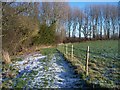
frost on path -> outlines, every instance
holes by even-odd
[[[74,71],[72,66],[67,63],[69,62],[66,62],[62,56],[58,53],[57,53],[52,56],[52,59],[48,59],[48,57],[44,56],[40,55],[42,54],[38,54],[30,55],[26,56],[25,60],[21,61],[15,63],[14,65],[19,68],[19,73],[17,77],[17,78],[22,77],[23,80],[26,80],[27,84],[24,85],[24,88],[75,88],[82,87],[82,82],[81,84],[82,80],[78,77],[80,76],[76,75]]]

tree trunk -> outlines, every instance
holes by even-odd
[[[81,38],[81,25],[79,23],[79,38]]]
[[[2,54],[3,52],[3,59],[5,63],[6,64],[10,64],[11,62],[11,60],[8,52],[3,50]]]
[[[109,39],[110,38],[109,29],[108,27],[107,32],[107,38]]]
[[[98,37],[96,37],[98,34],[97,30],[98,31],[97,25],[98,21],[97,17],[95,20],[95,38],[98,39]]]
[[[105,21],[104,32],[104,37],[106,40],[107,33],[106,35],[107,26],[106,19]]]
[[[120,26],[118,27],[119,29],[119,40],[120,38]]]
[[[119,40],[120,38],[120,21],[118,24],[119,36]],[[120,0],[118,3],[118,12],[120,12]],[[118,22],[120,19],[120,17],[118,17]],[[118,16],[120,16],[120,13],[118,13]]]
[[[69,39],[70,37],[70,26],[69,28]]]
[[[113,33],[112,37],[114,40],[115,36],[115,27],[113,23]]]
[[[95,26],[93,24],[93,38],[97,38],[95,36]]]
[[[109,19],[107,23],[108,24],[107,29],[107,37],[109,40],[110,36],[110,28]]]
[[[75,37],[75,29],[73,29],[72,36],[74,39]]]
[[[90,22],[90,40],[91,38],[92,34],[91,36],[92,32],[92,22]]]
[[[75,34],[76,26],[76,22],[73,26],[72,38],[73,36],[75,39]]]
[[[100,39],[102,39],[102,21],[101,19],[101,23],[100,32]]]

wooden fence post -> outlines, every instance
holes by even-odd
[[[65,44],[63,44],[63,53],[65,56]]]
[[[86,74],[88,77],[88,66],[89,54],[89,46],[87,47],[86,60]]]
[[[56,46],[56,47],[58,51],[58,43]]]
[[[66,57],[67,55],[67,43],[66,45]]]
[[[71,57],[73,61],[73,46],[72,44],[71,56]]]

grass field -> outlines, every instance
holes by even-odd
[[[63,45],[58,45],[57,49],[61,52],[63,53],[66,58],[72,65],[76,67],[75,70],[78,74],[79,73],[80,78],[85,80],[88,84],[94,84],[102,86],[100,87],[115,88],[113,87],[118,88],[120,89],[120,79],[119,81],[120,75],[120,56],[118,53],[118,41],[116,40],[106,40],[102,41],[89,41],[78,43],[71,43],[67,44],[67,50],[68,54],[67,55],[65,54],[66,50],[66,45],[62,44]],[[10,78],[12,77],[3,77],[4,79],[2,83],[2,86],[8,88],[14,85],[16,81],[19,82],[16,87],[23,87],[27,81],[32,78],[33,80],[33,77],[31,77],[35,72],[35,76],[37,72],[36,73],[33,69],[33,72],[29,74],[24,81],[22,76],[19,78],[14,79],[18,73],[18,70],[14,67],[8,68],[11,66],[7,65],[3,65],[2,68],[3,73],[6,72],[7,68],[10,72],[12,76],[12,74],[16,74],[14,77]],[[50,64],[49,61],[51,61],[53,57],[53,54],[57,53],[55,46],[50,48],[46,48],[40,49],[40,54],[47,56],[47,60],[46,65],[44,65],[42,66],[46,69],[42,69],[43,71],[49,69],[46,66]],[[89,74],[87,77],[85,74],[86,55],[86,53],[87,45],[88,46],[90,47],[90,51],[89,68]],[[73,44],[73,52],[74,56],[72,60],[71,55],[71,47]],[[17,61],[24,61],[20,58],[18,59],[14,59]],[[45,63],[43,59],[43,62],[40,63]],[[53,65],[50,65],[50,69],[51,67]],[[62,56],[61,56],[61,57],[65,58]],[[39,65],[41,66],[43,64]],[[46,78],[45,79],[46,81]]]
[[[120,57],[118,54],[118,41],[116,40],[106,40],[102,41],[98,40],[100,41],[90,41],[78,43],[68,44],[67,49],[68,54],[67,56],[65,55],[70,62],[75,66],[77,67],[76,71],[83,74],[83,77],[83,78],[87,80],[88,83],[98,84],[103,87],[113,88],[116,87],[120,88],[120,79],[119,81],[120,75],[120,58],[117,57]],[[83,73],[84,73],[85,69],[86,57],[86,51],[88,45],[90,48],[90,53],[89,68],[89,74],[87,78],[86,77]],[[59,45],[58,48],[62,53],[64,53],[66,52],[66,48],[65,45]],[[73,47],[74,58],[75,59],[71,60],[71,55],[70,57],[71,52],[71,48],[72,44],[74,48]],[[78,64],[77,60],[78,62],[79,60],[79,66]]]

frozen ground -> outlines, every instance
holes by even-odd
[[[65,61],[63,57],[58,53],[55,54],[51,56],[51,59],[48,59],[48,56],[43,56],[40,54],[34,53],[36,54],[30,54],[26,56],[25,57],[23,61],[19,61],[14,64],[13,65],[13,66],[18,68],[19,69],[19,73],[15,79],[14,80],[13,79],[14,83],[13,87],[15,87],[21,82],[17,81],[19,80],[19,78],[26,82],[23,87],[24,88],[76,88],[83,87],[83,82],[79,77],[79,76],[75,74],[73,67]]]

